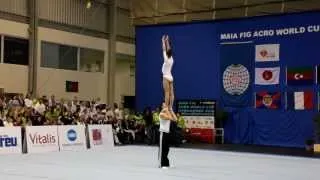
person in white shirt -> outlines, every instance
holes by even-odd
[[[8,118],[4,121],[4,127],[14,127],[13,119],[10,117]]]
[[[160,123],[160,130],[159,128],[160,133],[159,154],[158,161],[159,159],[159,167],[165,169],[170,167],[170,163],[168,157],[169,152],[170,148],[171,137],[170,134],[173,129],[174,126],[172,121],[177,121],[177,118],[173,112],[172,114],[164,102],[163,104],[162,107],[162,109],[159,115]]]
[[[32,99],[31,101],[30,96],[31,95],[27,94],[24,100],[24,103],[26,107],[31,108],[33,104]]]
[[[163,82],[163,86],[165,97],[165,103],[171,112],[174,100],[174,95],[173,82],[174,80],[171,72],[172,70],[173,65],[174,61],[172,55],[172,48],[170,44],[169,37],[168,35],[164,35],[162,38],[162,43],[163,55],[164,61],[162,67]]]
[[[116,120],[120,120],[120,110],[117,103],[114,103],[114,108],[113,106],[114,111],[114,115],[116,119]]]
[[[65,104],[64,105],[68,112],[69,111],[73,113],[75,113],[77,109],[76,105],[72,102],[74,101],[70,101],[70,100]]]
[[[113,122],[115,117],[114,111],[112,110],[110,106],[107,106],[106,109],[106,117],[109,119],[107,120]]]
[[[37,112],[42,115],[44,115],[45,110],[46,112],[46,107],[43,103],[43,101],[41,98],[36,104],[34,107],[34,108],[36,111]]]

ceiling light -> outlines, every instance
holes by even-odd
[[[86,4],[86,8],[89,9],[91,8],[92,4],[91,0],[87,0]]]

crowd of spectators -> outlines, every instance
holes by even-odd
[[[74,97],[70,100],[63,99],[57,100],[53,94],[50,98],[43,96],[39,98],[33,98],[29,95],[16,95],[12,96],[0,96],[0,126],[8,127],[17,126],[34,126],[57,125],[76,125],[99,124],[111,124],[113,128],[114,139],[116,144],[131,143],[139,143],[156,144],[158,139],[159,114],[160,110],[159,108],[153,111],[149,108],[147,108],[141,113],[128,109],[124,109],[120,107],[115,102],[112,106],[101,103],[100,98],[90,101],[79,101],[77,97]],[[179,132],[183,132],[184,126],[184,120],[180,115],[178,125]],[[179,143],[178,144],[184,139],[182,137],[178,139]]]

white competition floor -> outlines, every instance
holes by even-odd
[[[157,147],[132,146],[116,147],[113,151],[97,152],[77,152],[75,153],[67,152],[40,154],[14,155],[0,155],[0,180],[100,180],[192,180],[294,180],[320,180],[320,160],[316,159],[266,155],[227,152],[184,149],[171,149],[170,156],[172,163],[174,167],[170,169],[161,169],[157,168]]]

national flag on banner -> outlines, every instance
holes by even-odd
[[[281,93],[279,92],[258,92],[260,93],[256,93],[256,108],[263,109],[279,109],[281,106]]]
[[[66,81],[66,92],[78,92],[79,90],[78,82],[70,81]]]
[[[255,71],[255,84],[260,85],[272,85],[279,84],[280,71],[280,67],[274,67],[272,68],[256,68]]]
[[[312,85],[314,82],[314,68],[312,67],[301,67],[299,68],[288,68],[287,71],[287,84],[290,85]]]
[[[266,62],[275,61],[279,61],[280,51],[280,44],[264,44],[260,45],[256,45],[255,48],[255,56],[256,62]]]
[[[313,92],[311,91],[305,91],[303,92],[289,92],[287,95],[287,103],[288,109],[301,110],[310,110],[314,108],[313,96]]]

